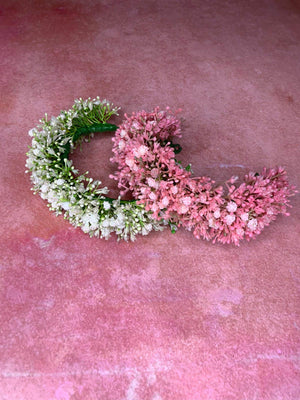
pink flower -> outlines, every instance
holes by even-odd
[[[155,168],[151,169],[150,173],[152,178],[157,178],[159,174],[159,170],[158,168]]]
[[[233,177],[226,182],[224,187],[218,186],[208,177],[192,177],[190,172],[185,170],[177,163],[172,145],[172,139],[180,136],[180,124],[174,115],[168,114],[157,107],[152,113],[141,112],[133,113],[131,117],[125,115],[125,119],[113,138],[114,145],[113,150],[114,156],[111,160],[118,164],[118,171],[114,176],[122,192],[131,191],[138,202],[145,205],[146,210],[151,210],[154,218],[159,219],[163,218],[174,225],[181,226],[193,231],[195,237],[226,243],[233,243],[238,245],[240,240],[253,238],[280,213],[288,215],[289,198],[295,194],[295,188],[288,183],[285,170],[281,167],[265,170],[260,174],[248,173],[240,185],[236,185],[237,177]]]

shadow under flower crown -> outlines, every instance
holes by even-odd
[[[76,100],[72,108],[48,120],[47,114],[36,128],[30,129],[29,134],[32,138],[32,144],[27,154],[26,168],[30,173],[34,191],[49,202],[48,206],[58,215],[62,214],[74,225],[90,235],[107,239],[113,231],[119,239],[134,240],[137,234],[147,235],[151,230],[162,230],[168,223],[173,233],[180,226],[193,231],[195,237],[238,245],[240,240],[254,237],[280,213],[288,215],[289,197],[295,194],[295,187],[289,185],[285,170],[281,167],[265,170],[260,174],[248,173],[240,185],[236,186],[236,176],[226,181],[226,188],[217,185],[208,177],[193,177],[189,167],[183,168],[174,156],[181,150],[180,146],[172,143],[172,139],[180,136],[180,121],[168,110],[160,111],[158,107],[151,113],[143,111],[127,116],[119,128],[106,122],[119,110],[107,101],[97,99]],[[82,175],[74,168],[72,161],[68,159],[69,154],[86,135],[88,139],[96,132],[115,132],[112,161],[118,163],[118,171],[111,177],[117,180],[122,195],[128,190],[132,190],[135,200],[130,201],[108,198],[108,188],[101,186],[101,182],[87,177],[87,172]]]
[[[168,111],[160,111],[158,107],[150,114],[144,111],[132,114],[129,118],[125,113],[125,119],[115,134],[113,150],[114,156],[110,161],[118,163],[118,171],[111,177],[117,180],[123,194],[130,189],[140,205],[142,203],[157,221],[163,220],[168,222],[173,232],[180,226],[193,231],[194,237],[238,245],[240,240],[253,238],[261,232],[279,214],[288,215],[289,197],[295,194],[295,187],[289,185],[285,170],[281,167],[263,170],[261,174],[249,172],[240,185],[236,184],[238,177],[231,177],[226,183],[226,187],[216,186],[214,181],[207,177],[193,177],[189,166],[185,169],[176,161],[174,146],[172,142],[173,138],[180,137],[180,121]]]

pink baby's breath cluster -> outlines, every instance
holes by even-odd
[[[288,215],[289,199],[295,192],[295,188],[288,183],[285,170],[280,167],[265,170],[260,174],[248,173],[241,184],[237,184],[237,177],[233,177],[226,182],[224,186],[218,186],[208,177],[192,177],[191,172],[184,168],[176,161],[172,139],[181,136],[180,121],[168,111],[160,111],[158,107],[151,113],[143,111],[127,116],[117,131],[113,140],[114,144],[113,148],[114,156],[111,161],[118,163],[118,170],[112,178],[116,179],[123,195],[129,189],[140,204],[144,204],[147,211],[151,211],[154,218],[158,220],[164,219],[174,228],[181,226],[193,231],[196,238],[203,238],[224,243],[233,243],[237,245],[242,238],[250,239],[261,233],[262,229],[275,219],[278,214]]]

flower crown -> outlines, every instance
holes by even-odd
[[[180,145],[173,144],[172,140],[181,136],[180,122],[170,110],[160,111],[157,106],[151,114],[143,111],[127,116],[119,128],[106,122],[113,114],[117,114],[118,108],[113,108],[109,102],[98,99],[76,100],[71,110],[62,112],[57,118],[43,119],[38,127],[29,132],[33,137],[32,146],[28,154],[27,167],[30,171],[35,192],[40,192],[42,198],[47,199],[52,210],[59,214],[63,212],[73,225],[78,226],[91,235],[108,238],[111,232],[116,232],[119,238],[133,240],[138,233],[147,234],[153,229],[160,230],[168,223],[174,233],[180,226],[193,231],[195,238],[203,238],[215,242],[239,244],[240,240],[254,238],[279,214],[288,215],[289,199],[296,191],[294,186],[289,185],[285,170],[281,167],[263,170],[261,174],[249,172],[241,183],[237,183],[239,177],[232,177],[222,186],[218,186],[208,177],[193,177],[190,164],[185,169],[176,159],[176,155],[181,149]],[[112,162],[118,163],[118,171],[110,177],[117,180],[121,196],[130,190],[134,197],[135,201],[114,200],[107,197],[108,189],[100,187],[101,182],[86,177],[86,173],[79,176],[68,156],[84,135],[91,137],[93,132],[115,131]]]

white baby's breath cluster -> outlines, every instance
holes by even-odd
[[[94,124],[104,124],[113,115],[118,113],[119,108],[105,100],[100,100],[98,96],[96,99],[77,99],[70,110],[61,112],[57,117],[48,118],[47,113],[37,127],[30,130],[29,134],[32,138],[32,143],[27,155],[28,157],[26,161],[27,172],[31,172],[31,179],[34,193],[39,193],[42,198],[48,201],[49,208],[57,215],[64,214],[64,218],[69,220],[72,225],[80,228],[91,236],[95,236],[107,239],[112,232],[116,233],[119,239],[134,240],[136,233],[146,235],[152,230],[163,230],[163,223],[154,220],[149,212],[145,211],[144,206],[138,204],[134,201],[115,200],[107,197],[108,191],[107,187],[101,187],[101,182],[88,177],[86,173],[79,175],[68,155],[83,138],[75,134],[83,127],[88,127]],[[86,140],[94,135],[90,133]]]

